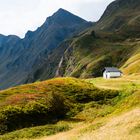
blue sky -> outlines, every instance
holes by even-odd
[[[8,35],[11,34],[15,34],[23,38],[28,29],[29,30],[34,30],[41,25],[42,25],[46,18],[51,15],[55,12],[60,8],[63,8],[85,19],[89,21],[97,21],[103,13],[108,4],[114,0],[0,0],[0,34]]]

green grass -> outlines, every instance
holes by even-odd
[[[137,134],[138,133],[139,135],[140,131],[140,124],[139,124],[133,128],[130,132],[130,134]]]
[[[85,80],[95,85],[96,87],[108,89],[121,90],[127,90],[140,89],[140,74],[134,74],[129,76],[125,75],[123,77],[114,79],[115,78],[111,79],[103,79],[102,77],[100,78],[89,79]]]
[[[130,109],[137,107],[140,107],[140,80],[139,75],[133,76],[131,76],[114,79],[105,79],[101,78],[87,79],[86,81],[91,83],[98,87],[98,88],[107,89],[117,90],[120,91],[118,96],[117,96],[111,100],[107,100],[105,104],[101,104],[98,102],[92,102],[85,104],[83,111],[82,111],[75,117],[84,119],[87,121],[91,121],[95,119],[96,118],[104,117],[112,115],[115,115],[122,112],[127,111]]]
[[[106,124],[104,124],[100,122],[101,123],[92,124],[85,128],[80,131],[81,134],[88,132],[92,132],[92,131],[96,130],[105,125]]]
[[[57,124],[47,125],[43,126],[39,126],[35,127],[27,128],[20,130],[15,131],[10,133],[8,133],[2,136],[0,136],[0,140],[16,140],[23,139],[38,138],[43,136],[47,136],[55,134],[59,132],[61,132],[68,131],[70,128],[68,124],[59,123]]]
[[[7,133],[0,137],[4,139],[14,139],[29,138],[42,137],[42,136],[54,134],[61,131],[70,129],[70,119],[80,120],[84,122],[92,122],[98,120],[102,118],[107,118],[112,116],[116,116],[121,113],[129,110],[133,108],[140,107],[140,92],[139,88],[140,84],[139,77],[137,74],[132,76],[124,77],[117,79],[112,79],[108,80],[101,78],[90,79],[82,80],[74,78],[58,78],[42,82],[37,82],[33,84],[30,84],[16,87],[6,90],[0,92],[1,95],[7,95],[6,97],[4,96],[1,103],[0,112],[0,121],[2,122],[0,125],[1,130],[1,134]],[[85,133],[89,131],[93,131],[101,127],[103,122],[104,125],[104,120],[101,124],[100,120],[98,125],[91,125],[83,129],[82,132]],[[63,119],[67,122],[65,128],[65,124],[61,127],[58,122]],[[46,123],[51,123],[55,123],[50,125]],[[79,122],[74,122],[77,124]]]
[[[140,52],[139,43],[138,43],[134,46],[138,46],[137,47],[134,51],[132,56],[131,54],[131,56],[125,63],[122,67],[122,69],[125,73],[131,75],[129,74],[140,73],[140,64],[139,66],[140,60]]]
[[[0,92],[1,95],[6,94],[7,94],[7,97],[2,100],[0,109],[0,132],[1,134],[23,128],[33,126],[41,125],[45,125],[46,123],[50,123],[59,121],[61,119],[65,118],[69,118],[75,115],[84,109],[84,104],[88,103],[93,101],[98,103],[99,104],[105,104],[109,101],[110,101],[114,98],[119,95],[119,91],[109,90],[101,90],[97,88],[92,84],[83,80],[78,79],[74,78],[57,78],[55,79],[54,79],[42,82],[37,82],[33,84],[25,85],[16,87],[6,90]]]

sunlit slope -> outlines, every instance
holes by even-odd
[[[130,75],[132,76],[122,77],[124,78],[106,80],[101,78],[89,79],[87,81],[101,88],[112,89],[123,90],[122,95],[123,96],[119,96],[120,100],[115,106],[109,105],[104,105],[100,108],[98,105],[98,109],[91,103],[86,105],[85,109],[81,112],[76,115],[76,118],[86,119],[85,123],[82,123],[79,127],[79,125],[75,126],[75,128],[67,132],[60,133],[53,136],[39,138],[36,140],[59,140],[63,137],[64,140],[98,140],[103,139],[107,140],[109,139],[114,140],[118,139],[129,140],[136,139],[134,140],[139,140],[140,134],[140,123],[139,125],[140,118],[139,120],[140,114],[140,102],[139,104],[140,96],[140,75]]]
[[[139,140],[140,136],[140,123],[139,125],[140,117],[140,102],[139,104],[140,98],[140,75],[132,75],[128,76],[125,76],[121,78],[108,80],[101,78],[87,79],[86,81],[92,83],[96,86],[101,88],[112,89],[123,90],[122,94],[122,98],[120,95],[120,100],[115,106],[107,105],[103,107],[94,108],[93,104],[88,104],[84,110],[78,114],[77,114],[76,118],[86,119],[85,123],[81,124],[80,126],[78,125],[73,129],[66,132],[60,133],[53,136],[39,138],[36,140],[59,140],[63,137],[64,140],[98,140],[102,139],[107,140],[109,139],[114,140],[120,139],[127,140],[133,140],[131,139]]]
[[[140,46],[140,1],[136,0],[116,0],[109,5],[100,19],[96,24],[80,34],[73,38],[69,45],[68,49],[64,52],[62,67],[61,65],[60,73],[65,76],[72,76],[84,78],[98,77],[102,75],[102,70],[103,72],[104,67],[110,67],[114,66],[119,68],[127,75],[140,72],[140,65],[139,67],[140,58],[139,56],[140,52],[139,50]]]
[[[33,126],[45,125],[46,124],[54,123],[60,120],[60,119],[69,118],[75,115],[82,110],[84,104],[94,101],[100,104],[103,104],[109,101],[114,100],[112,99],[119,95],[119,91],[110,90],[106,90],[100,89],[96,87],[91,83],[87,82],[86,81],[74,78],[57,78],[55,79],[54,79],[42,82],[37,82],[32,84],[20,86],[5,90],[0,92],[0,134],[2,134],[23,128],[27,128]]]
[[[126,90],[130,88],[130,89],[134,89],[133,88],[138,90],[139,89],[140,91],[140,74],[135,74],[127,76],[125,75],[120,78],[116,78],[105,80],[107,79],[99,78],[89,79],[85,80],[87,81],[94,84],[97,87],[107,89],[123,90]]]
[[[136,43],[137,48],[135,49],[132,55],[125,63],[122,67],[122,71],[123,70],[125,74],[132,74],[139,73],[140,75],[140,42]]]
[[[57,93],[69,96],[77,96],[74,94],[79,93],[79,95],[81,91],[86,93],[94,91],[99,91],[101,90],[95,87],[94,86],[94,85],[87,82],[86,81],[74,78],[56,78],[51,80],[40,82],[36,82],[36,83],[19,86],[11,88],[6,90],[0,91],[0,106],[11,105],[19,104],[19,105],[28,103],[28,102],[36,100],[37,102],[39,99],[46,98],[47,98],[48,94],[53,93]]]
[[[131,134],[132,138],[137,138],[139,129],[138,119],[136,119],[130,124],[131,121],[139,115],[139,113],[132,116],[131,110],[139,110],[140,104],[140,80],[139,75],[131,75],[116,79],[111,79],[107,80],[102,78],[84,79],[82,80],[74,78],[58,78],[42,82],[37,82],[33,84],[25,85],[16,87],[6,90],[0,92],[1,97],[0,112],[0,121],[2,122],[0,125],[0,133],[6,133],[2,136],[0,136],[1,140],[13,139],[17,140],[30,139],[35,138],[40,139],[40,137],[47,136],[41,139],[50,139],[57,140],[63,138],[72,140],[72,138],[77,140],[87,138],[92,135],[94,137],[100,135],[102,135],[102,131],[99,129],[106,131],[108,135],[108,133],[111,129],[115,129],[117,138],[119,137],[121,131],[118,131],[123,128],[127,135]],[[115,118],[116,122],[122,122],[122,121],[126,115],[129,120],[115,127],[116,123],[112,123]],[[129,110],[131,112],[125,115]],[[126,127],[129,123],[129,129]],[[48,136],[55,134],[54,136]],[[110,136],[106,135],[105,137]],[[124,114],[120,115],[124,112]],[[69,132],[62,132],[67,131]]]
[[[140,73],[139,63],[140,59],[139,57],[140,53],[139,49],[140,43],[139,39],[130,39],[122,40],[121,37],[123,36],[115,36],[114,34],[110,34],[102,32],[93,33],[93,31],[90,31],[90,32],[86,34],[86,33],[79,37],[74,38],[70,45],[70,46],[65,53],[63,57],[63,61],[61,65],[60,72],[64,76],[71,76],[84,78],[88,78],[102,76],[102,74],[104,67],[110,67],[114,66],[120,68],[126,75],[134,73]]]
[[[140,109],[137,108],[117,116],[110,118],[98,121],[96,121],[92,123],[88,123],[81,125],[81,126],[67,132],[60,133],[53,136],[46,137],[35,139],[38,140],[61,140],[63,136],[63,140],[102,140],[100,139],[107,140],[116,140],[120,139],[127,140],[131,140],[136,139],[134,140],[139,140],[140,134],[140,127],[139,123],[140,119]]]
[[[118,0],[114,1],[109,5],[99,21],[98,22],[95,28],[97,30],[112,31],[115,33],[122,34],[125,36],[130,37],[138,37],[140,34],[140,1],[138,0]]]

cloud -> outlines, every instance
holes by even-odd
[[[51,15],[59,9],[59,8],[63,8],[87,20],[93,21],[97,21],[100,17],[108,4],[114,0],[0,0],[0,33],[7,35],[10,34],[15,34],[21,36],[22,38],[27,31],[28,30],[34,30],[44,22],[46,18],[47,17]]]

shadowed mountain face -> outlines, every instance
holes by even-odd
[[[91,23],[84,20],[72,14],[65,10],[61,9],[60,9],[50,17],[47,18],[44,24],[35,31],[34,32],[30,31],[27,32],[24,39],[21,39],[15,36],[6,36],[0,35],[0,88],[3,89],[12,86],[34,81],[34,73],[36,73],[42,64],[47,63],[48,58],[53,51],[53,50],[57,48],[64,40],[69,38],[83,30],[92,25]],[[46,66],[49,67],[49,65]]]

